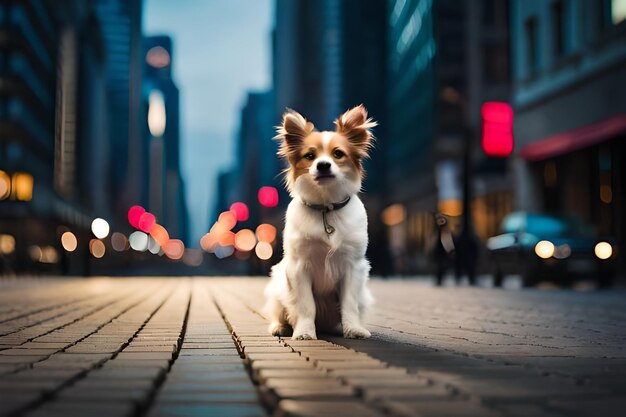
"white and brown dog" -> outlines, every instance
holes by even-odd
[[[336,131],[316,131],[313,124],[291,109],[285,113],[276,138],[280,141],[279,156],[287,159],[289,165],[286,171],[286,186],[292,198],[287,210],[283,241],[283,260],[272,268],[271,279],[266,288],[267,304],[266,308],[271,320],[269,328],[270,334],[283,336],[291,334],[293,339],[317,339],[316,330],[329,331],[341,330],[345,338],[367,338],[371,333],[362,325],[362,314],[372,299],[366,286],[370,267],[365,255],[368,240],[366,211],[357,194],[361,189],[364,172],[362,162],[372,147],[373,137],[370,129],[377,125],[368,115],[362,104],[346,112],[335,121]]]

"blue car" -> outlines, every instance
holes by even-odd
[[[540,281],[547,280],[563,284],[571,283],[574,278],[593,278],[602,286],[609,286],[613,277],[613,263],[615,250],[613,240],[609,238],[601,238],[596,235],[592,227],[576,218],[524,212],[513,212],[505,217],[502,224],[502,234],[489,238],[487,242],[487,247],[493,271],[495,285],[500,286],[504,275],[513,274],[521,275],[524,286],[531,286]]]

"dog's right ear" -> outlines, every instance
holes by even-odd
[[[281,126],[277,126],[277,135],[273,138],[280,141],[280,146],[277,154],[282,157],[288,157],[298,150],[301,146],[304,138],[310,134],[314,129],[314,125],[297,112],[293,110],[289,109],[283,114]]]

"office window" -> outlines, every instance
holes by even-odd
[[[552,37],[552,44],[554,56],[558,58],[563,56],[565,53],[565,22],[564,5],[562,0],[559,0],[552,3],[551,9]]]
[[[528,74],[530,76],[534,76],[538,71],[539,63],[537,29],[537,17],[531,17],[526,20],[524,25],[525,29],[526,51],[526,59]]]

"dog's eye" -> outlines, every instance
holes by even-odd
[[[341,150],[337,149],[333,151],[333,155],[336,159],[340,159],[344,157],[346,155]]]
[[[315,159],[315,155],[313,153],[309,152],[304,155],[304,159],[310,160],[314,160]]]

